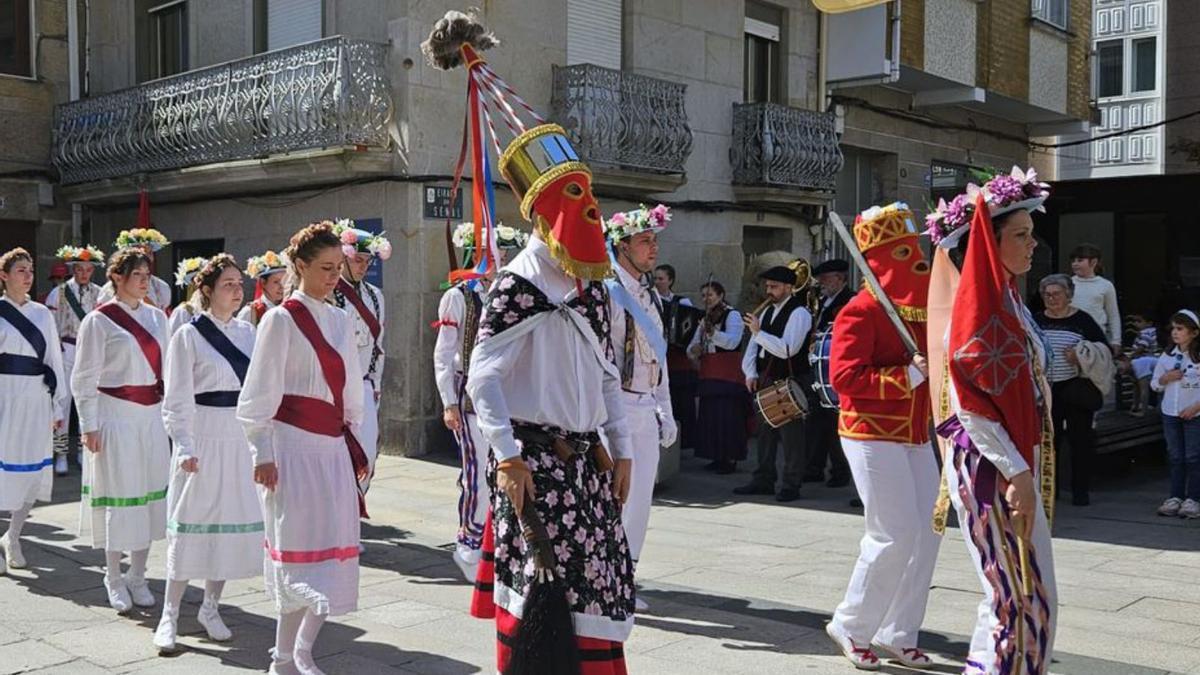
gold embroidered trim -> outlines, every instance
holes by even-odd
[[[592,281],[599,281],[607,278],[614,273],[608,260],[601,263],[588,263],[577,260],[571,257],[569,251],[551,234],[549,225],[543,216],[537,214],[536,225],[539,234],[550,250],[551,257],[559,263],[565,273],[576,279]]]
[[[926,308],[898,304],[893,301],[892,304],[900,317],[906,321],[917,323],[924,323],[928,321],[928,313]],[[878,302],[878,297],[871,286],[864,281],[863,288]]]

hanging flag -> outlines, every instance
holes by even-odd
[[[814,6],[819,10],[826,13],[841,13],[859,10],[883,4],[891,0],[813,0]]]
[[[136,228],[148,229],[152,227],[149,212],[149,201],[147,189],[143,188],[139,190],[139,204]]]

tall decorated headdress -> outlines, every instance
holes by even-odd
[[[661,204],[649,209],[643,204],[637,209],[625,212],[614,213],[605,223],[605,234],[610,243],[614,244],[619,241],[643,232],[652,232],[656,233],[664,229],[671,219],[670,208]]]
[[[134,228],[129,230],[122,230],[119,234],[114,245],[117,249],[132,247],[141,247],[155,253],[170,244],[169,240],[155,228]]]
[[[196,276],[205,266],[209,262],[209,258],[203,257],[190,257],[182,260],[178,263],[175,275],[175,286],[189,290]]]
[[[283,256],[272,250],[268,250],[261,255],[250,257],[247,262],[246,274],[255,280],[254,300],[258,300],[264,293],[263,285],[266,278],[275,273],[282,273],[287,271],[287,261]]]
[[[57,250],[55,254],[55,258],[68,266],[72,266],[76,264],[90,264],[96,266],[103,266],[105,258],[103,252],[93,246],[89,245],[81,247],[68,245],[64,245]]]
[[[1048,184],[1039,182],[1036,170],[1031,167],[1025,172],[1015,165],[1009,174],[999,173],[986,180],[982,187],[974,183],[968,184],[965,192],[954,197],[950,202],[940,199],[935,209],[926,217],[927,232],[936,246],[953,250],[970,228],[976,207],[977,197],[982,196],[992,219],[1017,210],[1044,211],[1044,203],[1050,193]]]
[[[492,160],[488,148],[487,138],[499,157],[499,170],[519,199],[521,215],[531,221],[553,257],[567,274],[580,280],[601,280],[611,273],[599,207],[591,191],[591,172],[579,158],[561,126],[548,123],[490,68],[478,53],[499,43],[474,15],[451,10],[439,21],[421,47],[431,65],[446,71],[462,65],[467,71],[466,133],[455,172],[452,193],[457,191],[470,148],[472,174],[472,205],[476,233],[474,241],[488,244],[476,247],[472,267],[451,271],[451,281],[481,277],[496,265],[496,218]],[[502,147],[492,116],[494,110],[514,138]],[[446,223],[447,241],[451,240],[450,221]]]
[[[351,257],[358,253],[365,253],[384,261],[390,258],[392,251],[391,243],[384,237],[382,233],[376,234],[357,228],[353,220],[347,219],[339,219],[334,223],[333,232],[341,240],[343,252],[347,257]]]
[[[902,318],[908,321],[924,322],[927,317],[926,313],[930,267],[919,245],[919,237],[913,212],[905,203],[898,202],[882,207],[872,207],[858,216],[853,227],[854,238],[867,263]],[[870,286],[865,286],[867,292],[873,292]]]

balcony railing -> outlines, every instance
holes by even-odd
[[[836,177],[843,164],[843,156],[839,147],[834,114],[810,111],[772,103],[733,104],[733,130],[730,155],[733,168],[734,184],[744,186],[790,188],[820,191],[834,191],[836,184]]]
[[[69,184],[310,149],[349,146],[388,147],[388,126],[392,113],[386,44],[333,37],[145,83],[139,86],[58,106],[56,112],[53,160],[65,184]]]
[[[657,174],[682,174],[692,147],[692,133],[688,124],[685,102],[686,85],[589,64],[553,68],[553,116],[566,130],[582,159],[595,167],[627,170]]]

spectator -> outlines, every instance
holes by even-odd
[[[1072,279],[1064,274],[1053,274],[1042,279],[1038,288],[1046,309],[1035,316],[1036,323],[1040,326],[1051,349],[1051,356],[1047,378],[1052,387],[1052,413],[1057,457],[1061,466],[1064,455],[1060,439],[1066,437],[1070,451],[1070,468],[1072,503],[1081,507],[1089,504],[1090,474],[1095,444],[1093,428],[1093,415],[1103,404],[1103,393],[1081,372],[1079,353],[1081,343],[1097,343],[1101,349],[1106,345],[1106,335],[1089,314],[1072,306],[1073,286]]]
[[[1070,255],[1075,291],[1072,306],[1087,312],[1103,330],[1114,354],[1120,353],[1122,329],[1115,288],[1110,281],[1101,276],[1101,250],[1093,244],[1085,243],[1074,248]]]
[[[1174,314],[1171,319],[1170,332],[1172,348],[1158,358],[1151,381],[1152,388],[1162,394],[1161,407],[1163,427],[1168,457],[1170,477],[1170,495],[1157,510],[1160,516],[1181,516],[1189,519],[1200,518],[1200,439],[1200,336],[1200,320],[1193,311],[1184,309]]]
[[[699,415],[697,419],[696,456],[712,460],[705,468],[721,474],[734,473],[737,462],[745,459],[747,447],[747,421],[750,410],[749,394],[745,386],[739,350],[744,328],[741,314],[725,302],[725,289],[719,282],[710,281],[701,288],[706,314],[688,349],[688,356],[699,362]]]
[[[1129,320],[1137,333],[1130,350],[1123,361],[1123,372],[1132,375],[1135,381],[1134,397],[1130,412],[1133,416],[1142,417],[1149,400],[1150,379],[1160,351],[1158,341],[1157,328],[1146,314],[1132,314]]]
[[[827,487],[843,487],[850,484],[850,470],[838,436],[838,422],[839,410],[835,407],[828,407],[814,395],[811,402],[806,427],[807,465],[803,481],[808,482],[820,482],[825,480],[827,458],[830,466],[830,475]],[[849,262],[841,259],[832,259],[819,264],[812,272],[820,288],[821,304],[814,325],[811,350],[818,350],[831,339],[833,322],[838,312],[854,295],[854,290],[848,287]],[[827,362],[822,365],[814,364],[814,370],[825,367],[825,382],[818,377],[818,382],[832,390],[828,370],[829,366]]]
[[[51,291],[61,285],[71,275],[65,263],[57,262],[51,267],[48,278],[51,288],[38,299],[40,303],[45,304],[48,297]]]
[[[674,336],[667,334],[668,343],[667,362],[672,411],[679,427],[680,449],[695,448],[697,373],[683,346],[671,343]],[[676,280],[676,269],[670,264],[661,264],[656,267],[653,274],[654,287],[659,300],[659,307],[664,327],[669,333],[674,317],[681,312],[680,307],[695,307],[690,299],[673,292],[673,286]]]

